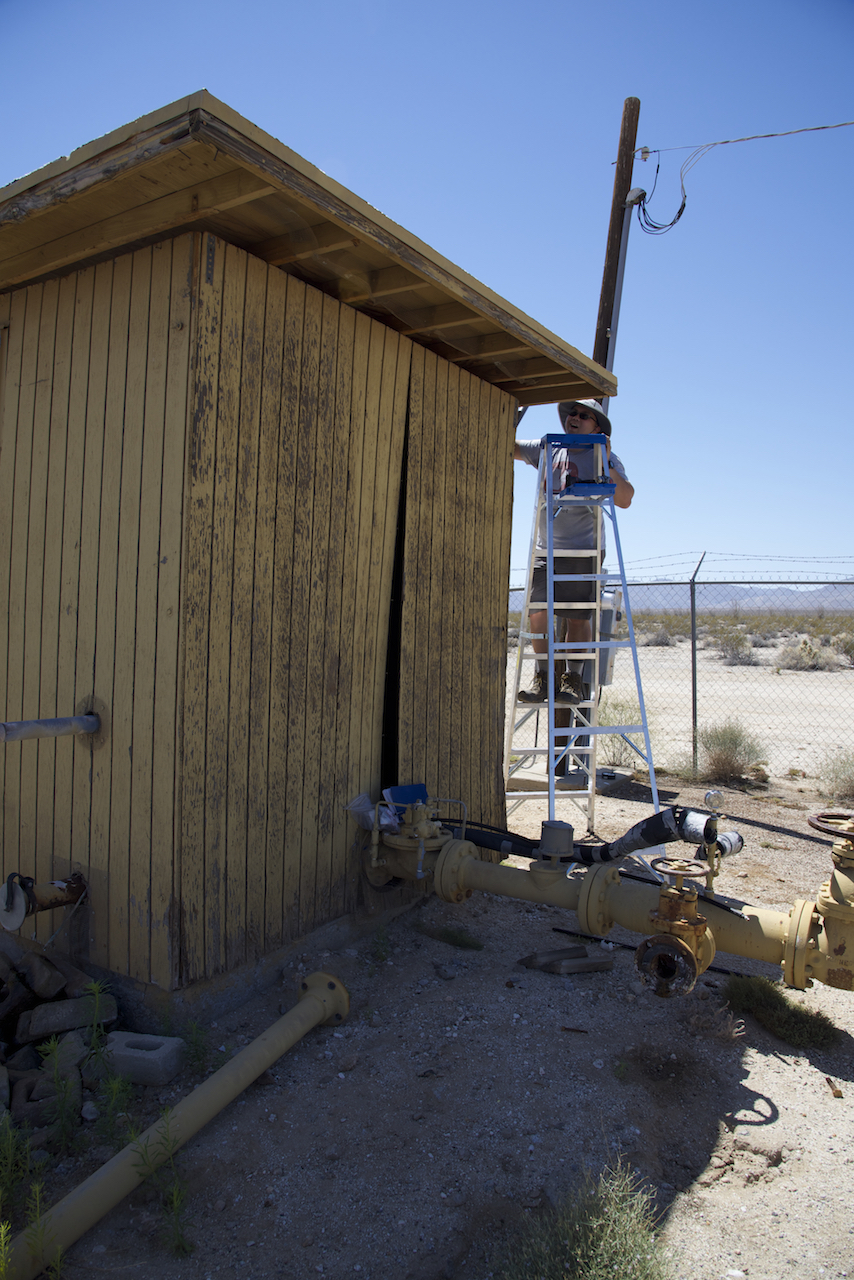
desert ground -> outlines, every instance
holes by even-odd
[[[566,944],[576,916],[486,894],[455,908],[427,894],[417,905],[384,920],[379,915],[335,951],[306,939],[286,958],[275,984],[197,1031],[209,1048],[206,1072],[215,1069],[295,1003],[300,978],[319,969],[335,974],[351,992],[350,1016],[341,1028],[317,1028],[185,1147],[177,1160],[186,1197],[178,1228],[192,1252],[174,1257],[166,1221],[154,1191],[145,1185],[72,1247],[64,1261],[63,1276],[200,1280],[226,1279],[486,1280],[497,1271],[504,1239],[572,1194],[582,1177],[623,1158],[654,1193],[674,1280],[821,1280],[854,1275],[854,1225],[849,1207],[854,1176],[854,995],[818,985],[792,998],[827,1014],[842,1032],[834,1049],[806,1052],[793,1049],[748,1018],[739,1024],[721,1004],[728,971],[779,976],[770,966],[721,953],[689,996],[660,1000],[639,982],[632,955],[639,939],[618,930],[588,951],[614,960],[612,971],[563,976],[522,968],[521,957]],[[852,673],[784,673],[723,667],[710,658],[702,670],[701,698],[735,703],[769,742],[766,785],[723,789],[726,824],[744,834],[745,850],[725,862],[714,889],[726,900],[787,909],[796,897],[811,897],[830,870],[829,839],[809,827],[806,817],[830,805],[813,770],[828,745],[820,714],[836,712],[852,688]],[[667,754],[669,711],[658,690],[678,686],[683,728],[672,749],[684,753],[685,646],[642,650],[657,756]],[[648,778],[623,776],[596,805],[596,837],[611,839],[653,812]],[[47,1201],[62,1197],[114,1152],[92,1131],[76,1152],[42,1166]],[[166,1089],[138,1089],[129,1111],[140,1128],[194,1087],[205,1073],[187,1071]],[[703,807],[705,790],[660,771],[661,803]],[[535,837],[548,808],[539,798],[514,811],[509,827]],[[463,927],[483,948],[466,951],[430,935],[442,927]],[[584,818],[566,797],[556,811],[586,836]],[[792,725],[791,701],[812,715]]]
[[[837,1048],[821,1052],[797,1052],[752,1022],[736,1028],[720,1009],[724,972],[708,972],[689,997],[659,1000],[638,983],[632,953],[637,939],[614,931],[613,971],[562,977],[519,967],[520,957],[566,943],[553,929],[573,929],[574,915],[477,894],[458,909],[430,898],[335,952],[303,944],[284,965],[280,984],[207,1027],[214,1067],[292,1006],[301,975],[321,968],[337,975],[351,991],[351,1015],[341,1029],[318,1028],[194,1139],[178,1157],[187,1195],[182,1227],[194,1252],[177,1260],[167,1247],[162,1210],[144,1186],[71,1248],[62,1274],[73,1277],[160,1275],[163,1279],[358,1277],[373,1280],[485,1279],[495,1271],[496,1241],[570,1194],[585,1171],[597,1172],[621,1155],[655,1191],[663,1239],[677,1279],[817,1280],[854,1274],[854,1227],[851,1219],[854,996],[818,985],[793,998],[828,1014],[843,1032]],[[815,890],[830,868],[828,842],[807,826],[806,814],[823,806],[822,796],[788,779],[774,779],[763,791],[725,790],[725,811],[745,837],[745,850],[725,865],[715,888],[727,899],[782,906]],[[612,838],[652,811],[648,786],[627,780],[597,804],[597,835]],[[68,1191],[112,1152],[95,1144],[49,1168],[45,1179],[51,1200]],[[142,1124],[194,1086],[189,1072],[165,1090],[139,1090],[134,1113]],[[484,949],[460,950],[420,930],[463,925]],[[662,778],[662,803],[702,804],[702,793]],[[546,807],[536,800],[514,817],[514,829],[536,835]],[[769,966],[719,954],[715,969],[771,973]]]

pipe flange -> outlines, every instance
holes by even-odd
[[[321,1025],[339,1025],[349,1013],[349,994],[338,978],[331,974],[320,971],[310,975],[300,983],[299,1000],[311,997],[319,1000],[328,1014]]]
[[[458,904],[471,896],[472,891],[464,887],[460,873],[463,863],[469,858],[478,859],[477,849],[470,841],[452,840],[445,844],[439,854],[434,873],[434,887],[437,894],[443,901]]]
[[[807,986],[806,966],[808,955],[807,943],[812,923],[812,917],[815,910],[815,903],[811,901],[796,900],[792,907],[788,932],[786,936],[783,967],[785,983],[790,987],[802,990]]]
[[[367,846],[362,850],[362,870],[366,880],[375,891],[382,892],[390,892],[400,887],[405,883],[401,878],[397,877],[389,867],[385,859],[378,860],[375,866],[372,860],[371,848]]]
[[[596,936],[605,937],[614,924],[607,909],[607,895],[610,887],[621,883],[619,873],[615,867],[603,863],[588,872],[582,882],[576,914],[582,931]]]
[[[700,971],[697,959],[687,944],[675,935],[661,934],[644,940],[636,950],[635,959],[641,981],[652,988],[655,995],[666,998],[688,994],[693,989]]]

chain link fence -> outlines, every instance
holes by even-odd
[[[629,592],[655,763],[660,767],[683,768],[703,755],[704,746],[724,725],[739,725],[748,737],[756,766],[775,776],[822,776],[833,762],[845,756],[854,761],[854,582],[775,582],[630,582]],[[602,720],[623,724],[637,695],[630,650],[617,650],[614,683],[604,691]],[[628,635],[624,617],[621,636]]]

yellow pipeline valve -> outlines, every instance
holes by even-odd
[[[657,859],[651,864],[676,882],[672,887],[621,879],[616,861],[596,862],[582,879],[567,874],[561,858],[550,848],[526,870],[481,860],[479,849],[470,841],[450,839],[439,850],[424,850],[423,867],[432,874],[435,891],[446,902],[460,904],[475,890],[576,911],[581,931],[604,938],[615,925],[648,937],[636,953],[641,975],[663,996],[690,990],[699,975],[710,966],[718,950],[782,966],[787,984],[803,989],[813,980],[854,991],[854,818],[850,815],[830,815],[836,823],[830,834],[846,837],[833,845],[834,875],[822,886],[815,903],[799,901],[787,912],[706,898],[700,903],[697,888],[683,884],[685,880],[706,880],[709,865],[690,859]],[[384,845],[386,874],[409,880],[415,879],[412,852]]]

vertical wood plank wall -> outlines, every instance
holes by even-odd
[[[188,484],[182,804],[180,981],[184,983],[234,966],[353,909],[358,875],[347,854],[355,834],[342,808],[359,791],[379,788],[383,700],[389,615],[412,343],[216,237],[204,235],[199,241],[197,345]]]
[[[10,295],[0,442],[0,490],[4,527],[0,572],[0,706],[4,719],[64,716],[93,707],[105,716],[105,732],[94,742],[86,737],[8,743],[3,749],[2,874],[17,870],[44,880],[78,867],[90,882],[92,960],[106,968],[165,986],[171,985],[170,918],[172,903],[181,563],[193,238],[184,236]],[[37,918],[37,934],[44,941],[61,921],[52,912]]]
[[[425,782],[430,794],[463,799],[472,817],[497,825],[505,820],[502,773],[507,607],[512,496],[512,457],[516,403],[509,395],[454,367],[424,348],[414,347],[411,374],[399,713],[399,770],[401,783]]]
[[[19,869],[43,880],[79,867],[91,885],[91,959],[106,969],[169,989],[237,966],[355,908],[359,876],[345,803],[359,792],[380,789],[384,703],[395,547],[404,540],[398,781],[425,781],[432,793],[461,796],[485,822],[503,819],[501,763],[514,404],[511,398],[335,300],[213,236],[184,236],[0,297],[0,435],[0,609],[0,719],[36,718],[93,708],[105,718],[101,737],[11,743],[0,749],[2,874]],[[38,921],[43,940],[59,923],[49,914]],[[401,508],[401,469],[408,437],[405,507]]]

